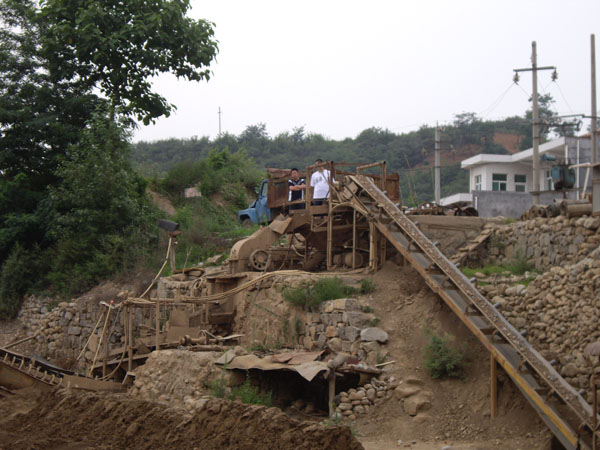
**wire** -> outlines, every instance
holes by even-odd
[[[487,108],[479,112],[478,115],[483,116],[481,117],[487,116],[497,108],[500,104],[504,98],[512,88],[515,83],[511,82],[505,91]]]
[[[569,109],[572,114],[575,114],[569,103],[566,99],[560,86],[557,81],[553,81],[556,85],[563,100]]]
[[[528,93],[520,84],[516,83],[523,92],[527,97],[528,99],[531,98],[531,94]]]

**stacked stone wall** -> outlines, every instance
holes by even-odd
[[[32,296],[26,299],[18,317],[26,330],[26,336],[37,336],[23,346],[27,352],[58,363],[71,369],[78,368],[82,369],[92,362],[95,353],[90,349],[84,353],[79,361],[75,361],[91,334],[98,319],[106,308],[97,303],[83,302],[62,302],[57,304],[55,300],[50,298],[40,299]],[[116,313],[118,317],[109,343],[115,345],[123,340],[123,330],[120,314]],[[100,334],[102,328],[100,325],[95,333]]]
[[[555,266],[564,267],[578,262],[600,245],[600,218],[584,217],[570,219],[563,216],[552,218],[541,218],[494,226],[495,230],[481,256],[483,265],[492,264],[509,264],[518,259],[525,259],[532,263],[538,270],[545,271]]]

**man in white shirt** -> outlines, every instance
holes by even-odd
[[[310,182],[310,186],[313,187],[313,205],[322,205],[328,200],[329,196],[329,190],[330,170],[325,169],[323,165],[319,165],[316,171],[312,174]],[[320,159],[315,160],[315,164],[321,164],[324,162]]]

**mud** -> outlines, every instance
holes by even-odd
[[[103,394],[79,392],[64,389],[40,395],[27,412],[17,411],[10,416],[3,407],[4,418],[0,423],[0,449],[145,449],[167,448],[188,449],[344,449],[355,450],[364,449],[347,427],[331,426],[296,420],[286,415],[278,409],[244,404],[218,399],[209,399],[202,409],[192,414],[186,413],[183,409],[166,407],[156,403],[132,399],[125,394]],[[17,398],[11,402],[22,404]]]

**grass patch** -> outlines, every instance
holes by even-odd
[[[507,271],[514,275],[523,275],[527,272],[537,273],[536,268],[524,258],[517,256],[509,264],[501,265],[491,265],[475,268],[463,268],[462,270],[463,274],[469,278],[475,276],[476,273],[482,273],[487,276],[490,276],[494,274],[501,274]]]
[[[286,288],[283,292],[284,299],[295,306],[310,310],[314,309],[325,301],[356,295],[359,291],[355,288],[344,285],[343,281],[337,276],[332,278],[321,278],[313,285],[306,284],[298,288]]]
[[[375,282],[371,279],[362,279],[360,285],[360,293],[363,294],[368,294],[374,292],[377,286]]]
[[[464,349],[459,349],[450,345],[448,337],[429,332],[429,341],[425,350],[424,367],[433,379],[438,379],[446,377],[464,379],[465,361],[465,353]]]
[[[374,308],[369,305],[361,305],[361,311],[364,313],[372,313],[374,312]]]
[[[263,405],[269,407],[273,406],[272,397],[272,392],[261,393],[257,387],[251,385],[248,376],[242,385],[241,385],[232,389],[229,399],[234,400],[238,399],[247,404]]]

